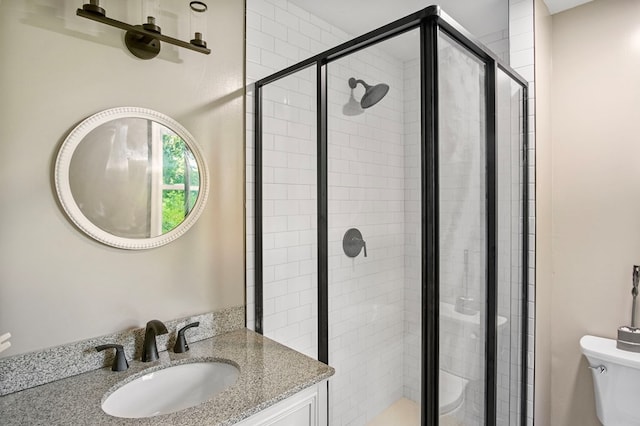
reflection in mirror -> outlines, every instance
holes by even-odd
[[[192,137],[180,125],[169,118],[154,111],[135,108],[117,108],[102,112],[90,117],[73,130],[61,148],[56,165],[56,186],[63,206],[73,221],[85,232],[102,242],[122,248],[150,248],[170,241],[186,231],[196,219],[205,202],[207,183],[206,166]]]
[[[192,208],[198,195],[199,185],[198,167],[192,153],[180,136],[162,124],[141,118],[123,118],[102,124],[87,134],[76,149],[72,157],[69,172],[70,187],[75,201],[82,212],[91,222],[105,231],[117,236],[129,238],[142,238],[155,237],[172,230],[181,223]]]

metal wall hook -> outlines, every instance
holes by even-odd
[[[364,248],[364,257],[367,257],[366,243],[363,239],[361,232],[357,228],[352,228],[347,230],[343,238],[343,249],[345,253],[348,257],[357,257]]]

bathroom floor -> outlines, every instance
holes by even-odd
[[[401,398],[388,408],[368,423],[367,426],[394,426],[398,425],[409,426],[420,425],[420,405],[406,398]],[[448,416],[441,416],[439,424],[441,426],[461,426],[461,424],[453,418]]]

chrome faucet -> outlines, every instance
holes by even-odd
[[[169,333],[166,327],[160,320],[152,320],[146,323],[145,335],[141,360],[143,362],[149,362],[157,360],[159,358],[156,340],[156,336]]]

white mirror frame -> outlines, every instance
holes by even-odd
[[[181,125],[170,117],[149,109],[134,107],[118,107],[99,112],[87,118],[72,130],[60,147],[56,161],[54,173],[55,185],[58,197],[67,215],[78,228],[94,239],[104,244],[121,249],[138,250],[155,248],[166,244],[178,238],[193,226],[203,211],[208,197],[209,187],[209,177],[207,165],[200,148],[191,134]],[[171,129],[184,140],[192,152],[197,163],[201,180],[197,201],[183,221],[177,227],[166,233],[155,237],[143,238],[129,238],[117,236],[107,232],[92,223],[82,212],[74,200],[70,185],[69,174],[71,160],[75,150],[87,134],[99,126],[103,124],[121,118],[141,118],[155,121]]]

